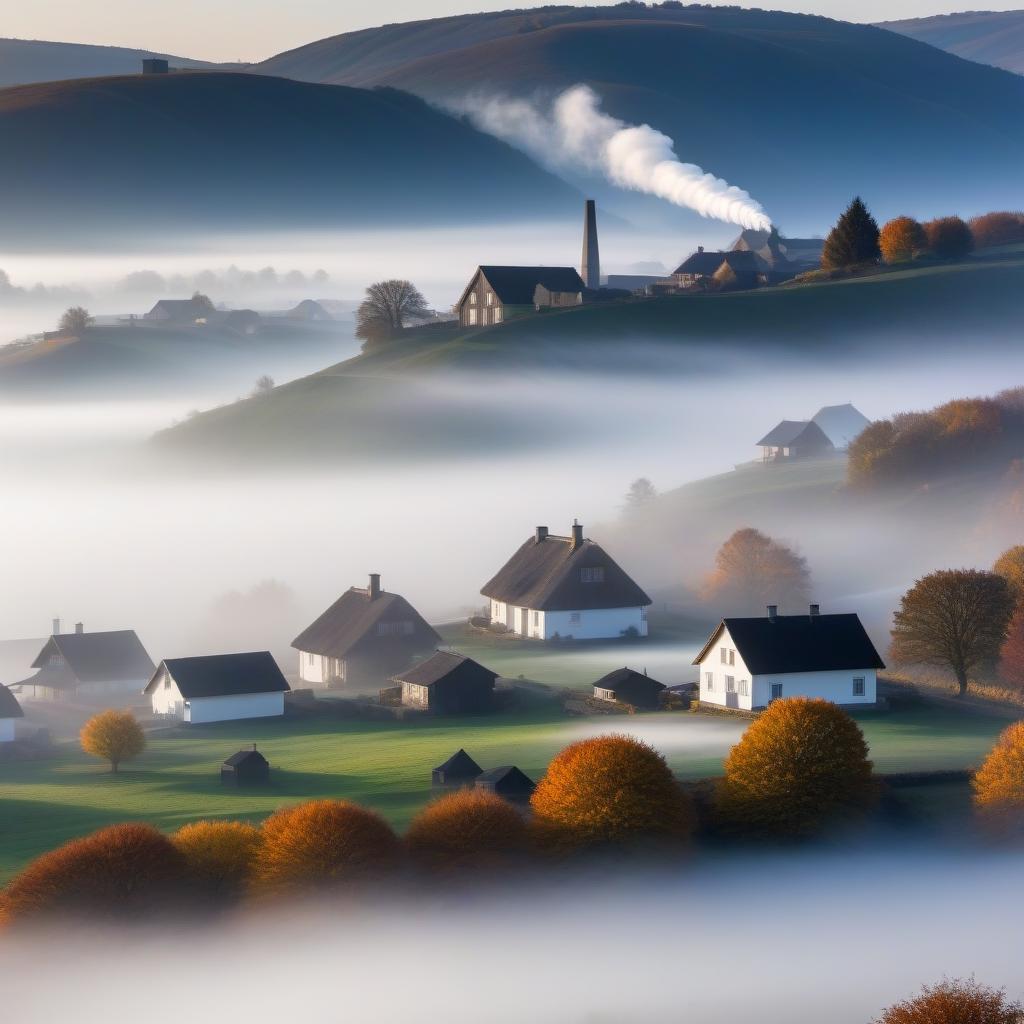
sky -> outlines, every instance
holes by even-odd
[[[258,60],[324,37],[376,25],[485,10],[498,10],[541,5],[518,0],[380,0],[370,5],[349,0],[293,0],[285,5],[278,0],[31,0],[0,0],[0,33],[7,37],[125,46],[214,61]],[[972,8],[971,0],[777,0],[762,0],[751,5],[864,22],[934,15]],[[986,10],[1011,10],[1020,7],[1023,0],[986,0]],[[615,0],[589,0],[590,5],[611,4]]]

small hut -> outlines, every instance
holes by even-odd
[[[481,773],[476,779],[475,786],[480,789],[488,790],[510,801],[528,801],[536,787],[535,783],[516,766],[501,766]]]
[[[619,703],[642,709],[655,709],[659,707],[661,693],[666,689],[663,684],[647,676],[646,671],[642,673],[628,668],[622,668],[609,673],[594,684],[594,695],[596,699]]]
[[[461,748],[445,762],[432,770],[432,784],[437,785],[448,785],[469,784],[482,774],[482,770],[475,760],[467,754],[465,750]]]
[[[239,787],[246,786],[265,785],[269,783],[270,768],[268,760],[257,749],[255,742],[251,749],[242,750],[237,752],[224,761],[221,767],[221,784]]]

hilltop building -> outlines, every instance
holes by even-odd
[[[778,615],[777,606],[769,605],[767,617],[724,618],[693,662],[699,669],[699,701],[747,711],[765,707],[772,701],[784,697],[822,698],[838,704],[869,705],[877,701],[877,670],[885,667],[856,614],[820,614],[819,606],[812,604],[807,615]]]
[[[805,458],[825,455],[834,451],[833,444],[819,426],[814,421],[795,421],[783,420],[757,443],[762,451],[762,461],[766,462]]]
[[[872,422],[850,403],[840,405],[822,407],[815,415],[812,420],[826,435],[836,450],[845,452],[853,440]]]
[[[752,252],[740,251],[708,251],[700,246],[697,251],[687,258],[674,272],[665,285],[656,285],[654,290],[691,290],[697,288],[721,290],[743,290],[755,288],[770,283],[774,279],[770,267]]]
[[[488,598],[490,622],[520,636],[544,640],[565,639],[586,640],[648,635],[646,608],[651,604],[650,598],[614,561],[601,546],[583,536],[583,527],[575,522],[569,536],[550,535],[547,527],[540,526],[480,592]]]
[[[494,705],[494,691],[497,673],[491,671],[472,659],[454,652],[438,651],[428,659],[393,677],[394,684],[402,687],[401,702],[403,706],[449,714],[479,713],[492,710]]]
[[[211,308],[207,302],[202,299],[191,298],[187,299],[162,299],[156,302],[150,311],[143,316],[144,320],[162,321],[179,324],[192,323],[207,318],[211,312]]]
[[[548,308],[561,308],[581,305],[586,287],[578,272],[572,267],[535,267],[479,266],[456,306],[462,327],[495,325]]]
[[[774,227],[770,232],[747,229],[742,232],[731,247],[733,251],[748,251],[754,253],[765,266],[772,270],[785,272],[790,275],[819,268],[825,243],[822,239],[808,238],[801,239],[783,238]]]

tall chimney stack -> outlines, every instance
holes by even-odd
[[[572,549],[575,550],[581,546],[583,542],[583,527],[575,519],[572,526]]]
[[[587,289],[598,290],[601,286],[601,276],[596,211],[596,204],[594,200],[587,199],[585,203],[585,214],[582,259],[581,266],[581,276]]]
[[[809,613],[812,618],[819,616],[820,612],[820,604],[814,603],[809,605]]]
[[[767,606],[767,613],[769,620],[774,621],[776,620],[778,613],[778,606],[773,604]]]
[[[370,601],[376,600],[380,595],[380,574],[376,573],[371,573],[369,576],[369,585],[368,592]]]
[[[61,622],[60,618],[52,618],[52,635],[59,635],[61,631]]]
[[[84,624],[81,622],[75,622],[75,633],[79,635],[84,634]]]
[[[540,543],[547,539],[549,531],[547,526],[537,526],[535,536],[536,542]]]

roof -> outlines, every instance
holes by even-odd
[[[665,690],[665,685],[644,674],[625,667],[610,672],[595,682],[593,687],[609,690],[615,692],[624,692],[633,687],[641,687],[651,690]]]
[[[585,289],[585,284],[576,269],[572,267],[521,267],[488,265],[478,267],[478,273],[482,273],[501,303],[508,305],[533,305],[536,286],[542,285],[551,292],[582,293]],[[476,273],[460,299],[461,305],[476,278]]]
[[[432,771],[437,772],[452,773],[480,775],[483,771],[477,763],[462,747],[453,755]]]
[[[240,750],[223,761],[224,766],[238,767],[246,763],[269,765],[264,755],[254,748]]]
[[[19,703],[13,693],[5,686],[0,685],[0,719],[6,719],[24,717],[24,713]]]
[[[338,658],[344,658],[357,643],[372,633],[379,621],[410,620],[419,624],[421,635],[427,634],[430,644],[440,643],[441,638],[406,600],[399,595],[383,591],[372,601],[368,589],[351,587],[305,630],[293,640],[291,646],[299,651]]]
[[[857,615],[852,614],[830,614],[740,618],[725,618],[717,628],[693,663],[698,664],[707,656],[723,629],[727,630],[749,671],[754,675],[884,668],[884,664]]]
[[[811,420],[817,424],[833,444],[839,448],[845,448],[872,422],[850,403],[822,407]]]
[[[533,535],[519,548],[502,568],[480,591],[483,595],[494,600],[538,610],[577,610],[647,606],[652,603],[648,596],[597,543],[586,539],[574,549],[572,538],[547,534],[541,541]],[[583,582],[579,570],[583,568],[604,568],[603,580],[596,582]]]
[[[673,274],[693,274],[711,276],[719,267],[727,254],[722,251],[708,251],[701,249],[691,255],[675,270]]]
[[[444,651],[437,651],[433,655],[406,671],[393,677],[395,681],[429,687],[457,672],[463,677],[478,676],[483,683],[491,686],[498,675],[472,659],[454,652]]]
[[[184,698],[191,699],[233,695],[285,692],[290,688],[271,654],[266,651],[245,653],[165,659],[145,688],[144,693],[151,693],[165,670],[171,677]]]
[[[533,781],[516,766],[505,765],[482,772],[477,778],[476,783],[493,786],[506,781],[513,782],[524,782],[533,787]]]
[[[758,446],[773,447],[786,447],[796,443],[830,445],[829,439],[817,424],[812,421],[795,421],[783,420],[758,442]]]
[[[31,667],[44,668],[52,654],[60,654],[74,679],[80,683],[125,681],[148,679],[154,671],[153,662],[133,630],[99,632],[65,633],[53,635],[46,641]]]
[[[191,298],[186,299],[162,299],[156,302],[153,307],[147,315],[152,316],[158,311],[164,311],[173,317],[202,317],[210,312],[210,308],[205,302]]]

